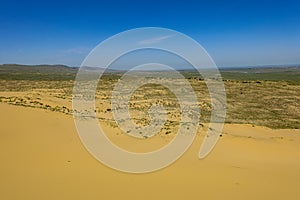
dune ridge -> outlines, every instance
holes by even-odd
[[[201,129],[191,147],[180,159],[170,166],[157,172],[153,173],[136,175],[123,173],[110,169],[94,159],[85,149],[78,138],[71,116],[45,110],[21,107],[0,103],[1,116],[0,141],[0,156],[2,163],[0,167],[0,199],[123,199],[198,199],[202,198],[217,199],[298,199],[300,195],[298,187],[300,183],[300,130],[294,129],[282,129],[274,130],[263,127],[241,124],[226,124],[222,136],[212,153],[203,160],[199,160],[197,156],[206,125]],[[111,130],[111,138],[118,138],[125,149],[132,145],[127,137],[116,133],[112,127],[107,125],[106,130]],[[168,135],[163,137],[158,137],[154,144],[166,144]]]

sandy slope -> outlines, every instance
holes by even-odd
[[[197,136],[195,142],[182,158],[169,167],[154,173],[136,175],[118,172],[106,167],[94,159],[82,146],[75,130],[72,117],[62,114],[37,109],[20,107],[0,104],[0,119],[1,123],[0,132],[0,199],[6,200],[15,199],[73,199],[202,199],[300,199],[300,130],[273,130],[262,127],[253,127],[249,125],[226,125],[222,136],[213,152],[205,160],[198,160],[197,155],[204,135]],[[123,145],[127,143],[127,137],[121,135],[111,134],[115,140],[121,139]],[[161,140],[162,145],[167,140]]]

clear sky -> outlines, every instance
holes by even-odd
[[[219,66],[240,66],[278,64],[300,64],[300,1],[285,0],[281,1],[248,0],[234,1],[175,1],[158,1],[154,0],[148,1],[115,1],[111,0],[105,1],[55,1],[30,1],[0,0],[0,63],[41,64],[63,64],[73,66],[79,66],[91,49],[106,38],[125,30],[140,27],[163,27],[173,29],[186,34],[198,41],[208,52]]]

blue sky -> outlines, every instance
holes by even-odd
[[[300,64],[300,2],[288,0],[282,1],[250,1],[245,0],[237,1],[140,1],[64,1],[11,1],[0,1],[0,63],[41,64],[64,64],[72,66],[79,66],[87,54],[98,44],[105,39],[113,35],[126,30],[139,27],[165,27],[184,33],[198,41],[210,54],[218,66],[232,66]]]

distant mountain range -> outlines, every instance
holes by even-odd
[[[79,68],[75,67],[71,67],[64,65],[31,65],[9,64],[2,64],[0,67],[0,79],[5,80],[74,80]],[[289,65],[285,66],[262,66],[244,67],[240,67],[224,68],[220,69],[223,79],[246,80],[284,80],[300,82],[300,66],[294,66]],[[184,73],[190,77],[198,76],[193,70],[178,70]],[[108,73],[121,73],[125,71],[111,70],[110,69],[105,71]],[[86,67],[90,70],[95,70],[99,69],[103,70],[103,68],[96,68]]]

